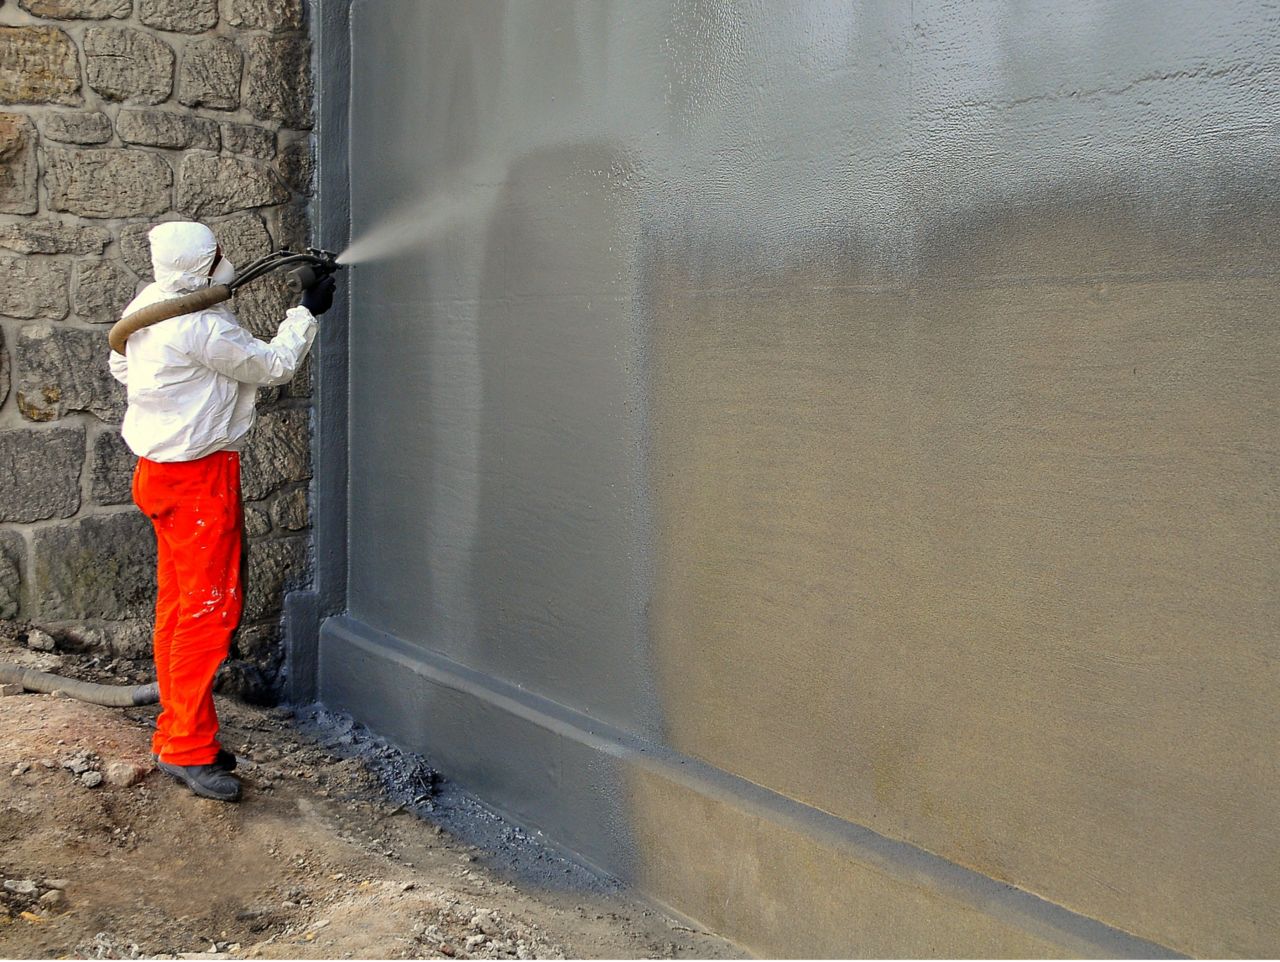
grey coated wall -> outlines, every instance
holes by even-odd
[[[1280,540],[1277,536],[1277,122],[1280,92],[1280,7],[1268,2],[869,2],[436,3],[357,0],[351,12],[351,233],[400,242],[352,270],[348,612],[352,622],[419,652],[638,740],[1180,952],[1266,954],[1280,948],[1275,690],[1280,672]],[[613,783],[607,818],[632,851],[624,871],[651,879],[664,843],[655,792]],[[537,748],[514,740],[508,756],[488,745],[495,803],[510,806],[500,773]],[[421,703],[389,696],[406,731]],[[603,810],[569,796],[562,804],[583,822]],[[423,715],[418,743],[457,754],[434,739]]]
[[[643,476],[639,459],[646,331],[633,313],[637,253],[623,237],[637,233],[637,195],[610,172],[623,152],[597,124],[619,103],[597,102],[595,117],[578,100],[589,80],[564,66],[582,58],[575,24],[583,12],[566,6],[521,10],[483,4],[464,17],[416,3],[354,7],[352,236],[404,209],[448,208],[431,243],[353,272],[354,314],[377,337],[355,336],[352,347],[351,506],[351,548],[350,610],[355,617],[391,634],[423,642],[470,666],[494,672],[622,725],[656,731],[644,630]],[[413,56],[361,55],[363,44],[387,45],[393,32],[428,45]],[[594,10],[597,69],[603,77],[610,9]],[[370,407],[360,393],[374,382],[395,385],[393,395]],[[526,48],[517,40],[528,29],[547,36],[550,49]],[[511,61],[512,74],[479,69],[496,58]],[[361,144],[370,144],[377,164],[361,156]]]

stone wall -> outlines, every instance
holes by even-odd
[[[125,394],[108,373],[106,330],[151,271],[146,233],[158,220],[200,219],[212,226],[231,260],[241,265],[276,246],[306,244],[305,205],[312,175],[310,55],[301,0],[0,0],[0,617],[11,626],[39,625],[67,648],[88,647],[120,659],[147,659],[154,588],[154,541],[145,518],[130,503],[133,458],[118,435]],[[282,657],[279,622],[283,593],[308,573],[309,363],[291,385],[260,392],[259,421],[243,457],[250,581],[236,658],[225,668],[221,687],[262,695],[278,680]],[[279,278],[244,290],[235,303],[242,322],[257,335],[270,337],[291,301]]]

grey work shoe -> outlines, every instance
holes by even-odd
[[[231,772],[236,769],[238,762],[238,757],[233,753],[225,749],[220,749],[215,759],[211,764],[227,772]],[[159,763],[159,754],[152,753],[153,762]]]
[[[240,780],[225,770],[215,765],[206,765],[184,766],[157,761],[157,767],[162,771],[187,785],[196,795],[220,801],[233,802],[240,798],[241,786]]]

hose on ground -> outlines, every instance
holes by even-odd
[[[107,707],[128,707],[159,703],[159,689],[156,683],[134,686],[109,685],[92,683],[9,664],[0,663],[0,683],[21,685],[25,690],[46,693],[61,692],[74,699]]]

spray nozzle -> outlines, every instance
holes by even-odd
[[[308,290],[324,278],[336,272],[342,266],[337,263],[337,256],[333,252],[310,248],[305,256],[306,260],[288,272],[286,282],[291,291],[298,293]]]

